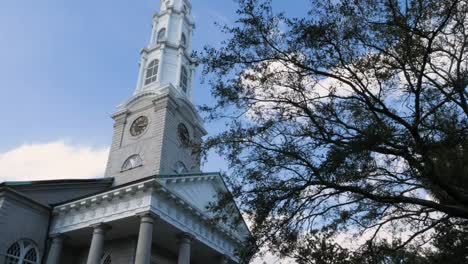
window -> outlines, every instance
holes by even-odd
[[[187,43],[186,36],[183,32],[182,34],[181,39],[181,44],[182,46],[186,46]]]
[[[185,93],[187,92],[188,82],[188,74],[187,70],[185,66],[182,66],[181,72],[181,76],[180,85],[182,89]]]
[[[122,171],[125,171],[133,169],[137,167],[139,167],[143,165],[143,163],[141,157],[138,155],[132,155],[125,161],[122,167]]]
[[[179,161],[179,162],[176,163],[174,169],[175,173],[179,174],[183,174],[188,173],[188,169],[187,168],[184,164],[185,163],[183,163]]]
[[[167,29],[163,28],[159,31],[157,38],[157,41],[160,42],[161,42],[165,41],[166,35],[166,30]]]
[[[145,85],[151,84],[152,83],[156,81],[158,72],[159,62],[158,60],[153,60],[148,66],[146,72]]]
[[[9,247],[5,255],[6,256],[5,260],[5,264],[35,264],[39,263],[38,249],[33,242],[26,240],[23,240],[16,242]]]
[[[101,264],[112,264],[111,256],[110,253],[107,253],[106,256],[105,254],[101,260]]]

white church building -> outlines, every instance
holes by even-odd
[[[113,135],[108,162],[104,179],[56,180],[29,182],[0,182],[0,264],[177,264],[239,263],[235,250],[243,246],[250,233],[244,221],[221,222],[213,220],[213,213],[206,207],[212,202],[216,202],[221,192],[226,192],[227,188],[219,173],[202,173],[200,169],[200,157],[194,150],[206,133],[202,121],[191,101],[195,66],[191,54],[192,38],[194,23],[191,13],[192,6],[189,0],[161,0],[160,12],[154,15],[150,44],[142,50],[137,86],[132,96],[120,105],[113,116],[114,122]],[[231,205],[225,212],[233,219],[243,219],[233,200]]]

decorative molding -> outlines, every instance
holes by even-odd
[[[176,227],[182,232],[190,233],[196,239],[209,246],[218,252],[222,253],[227,252],[231,258],[236,259],[234,252],[235,248],[241,245],[244,239],[238,232],[223,224],[215,224],[206,214],[166,188],[164,184],[168,182],[176,183],[217,180],[215,175],[205,175],[196,177],[160,178],[153,178],[149,180],[102,193],[80,200],[54,207],[54,214],[50,234],[64,233],[89,227],[96,224],[100,224],[144,214],[156,215],[162,220]]]
[[[155,12],[153,15],[153,19],[158,19],[167,14],[168,15],[175,14],[180,15],[182,14],[183,15],[186,22],[193,28],[195,28],[195,24],[194,20],[190,15],[186,15],[185,12],[180,9],[176,9],[173,5],[169,5],[165,10],[160,12],[161,13]]]

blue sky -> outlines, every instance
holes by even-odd
[[[0,8],[0,113],[2,113],[0,135],[0,154],[24,144],[39,144],[61,140],[80,145],[98,148],[105,148],[110,144],[112,129],[112,121],[110,117],[117,105],[131,95],[136,83],[139,54],[139,50],[148,43],[152,14],[159,9],[159,0],[82,0],[78,1],[52,0],[1,0]],[[213,23],[217,22],[232,23],[237,19],[235,12],[237,4],[230,0],[193,0],[193,13],[197,26],[194,38],[194,49],[199,50],[205,45],[218,43],[226,37]],[[304,5],[307,0],[282,1],[275,0],[276,7],[291,14],[302,14],[306,11]],[[200,70],[198,70],[194,91],[194,104],[208,103],[213,100],[209,94],[209,87],[200,84]],[[213,157],[211,162],[205,166],[207,170],[224,169],[218,158]],[[219,131],[219,127],[207,123],[208,132],[212,133]]]
[[[136,84],[140,48],[146,45],[150,36],[152,14],[159,9],[159,0],[0,0],[0,114],[0,182],[7,180],[34,180],[48,178],[77,178],[101,175],[107,158],[107,149],[111,140],[113,123],[110,116],[119,104],[132,94]],[[193,13],[197,26],[193,41],[195,51],[207,44],[215,45],[226,38],[214,24],[215,22],[232,23],[236,20],[236,3],[231,0],[193,0]],[[308,0],[275,0],[276,7],[290,14],[303,15],[306,11],[305,4]],[[194,104],[212,103],[209,87],[200,84],[200,70],[198,70],[194,90]],[[212,155],[205,167],[205,171],[227,170],[226,163],[219,157]],[[209,133],[219,132],[222,127],[207,123]],[[278,263],[273,257],[267,257],[261,262]]]

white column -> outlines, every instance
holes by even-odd
[[[93,225],[93,235],[89,252],[87,262],[87,264],[100,264],[101,259],[103,255],[104,246],[105,234],[110,228],[109,226],[101,223],[99,224]]]
[[[156,42],[157,30],[158,22],[159,18],[154,17],[159,14],[155,14],[153,17],[152,30],[150,41],[150,46],[153,46]]]
[[[183,27],[184,21],[184,13],[182,12],[181,14],[180,12],[179,28],[179,33],[178,33],[179,35],[177,39],[179,40],[178,43],[179,46],[183,43],[181,42],[182,38],[182,33],[184,33]],[[187,40],[185,41],[189,42]],[[185,37],[187,38],[187,36]]]
[[[174,12],[173,14],[174,9],[174,5],[172,3],[170,8],[166,11],[168,12],[167,15],[169,16],[167,20],[166,33],[166,41],[169,43],[174,42],[170,40],[173,38],[172,34],[172,23]],[[175,39],[177,39],[176,37]]]
[[[162,81],[161,76],[162,78],[163,71],[165,71],[164,67],[165,51],[165,44],[162,44],[159,53],[160,53],[159,57],[159,61],[158,72],[156,80],[159,85],[162,86]]]
[[[140,220],[140,226],[136,253],[135,264],[150,264],[151,255],[152,241],[153,228],[155,220],[158,219],[158,216],[150,212],[139,214]]]
[[[179,247],[178,264],[190,264],[190,257],[191,245],[193,238],[190,234],[186,233],[179,235]]]
[[[190,54],[191,54],[192,50],[192,44],[193,32],[193,28],[190,24],[189,26],[187,40],[187,53]]]
[[[49,251],[47,257],[46,264],[60,264],[60,259],[63,247],[65,236],[58,234],[59,235],[55,235],[51,236],[51,243]]]
[[[147,61],[146,52],[144,51],[142,51],[140,63],[139,68],[139,73],[137,82],[137,86],[135,92],[135,94],[141,91],[143,86],[145,74],[146,67]]]
[[[189,69],[190,69],[189,83],[188,86],[187,96],[190,100],[191,102],[193,99],[193,91],[194,87],[195,71],[195,66],[193,65],[191,65]]]
[[[181,71],[183,63],[183,59],[184,53],[183,48],[181,48],[179,47],[178,53],[177,64],[178,66],[176,70],[176,83],[174,84],[179,90],[182,94],[184,93],[181,88],[180,81],[181,83]],[[187,67],[186,68],[187,70]]]

